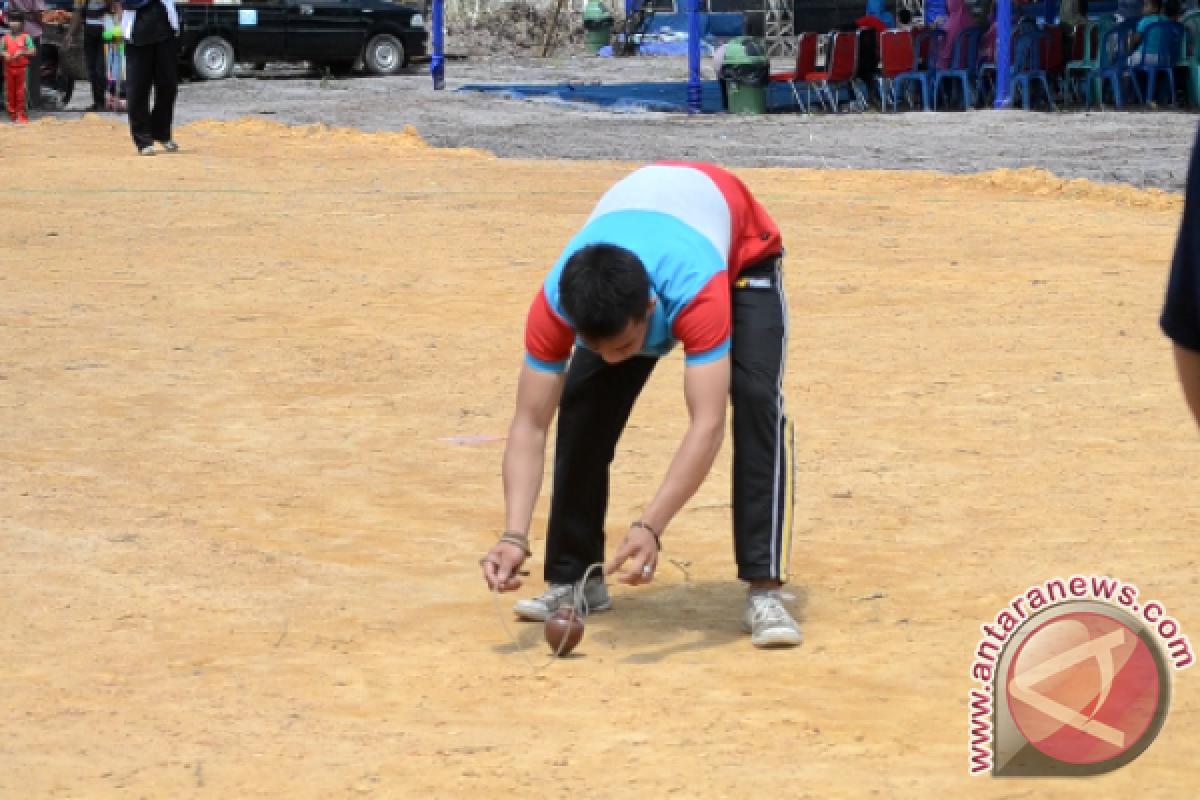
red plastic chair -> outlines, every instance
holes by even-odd
[[[805,80],[816,91],[824,109],[826,98],[829,102],[829,107],[836,113],[838,109],[836,89],[849,88],[855,96],[860,111],[865,110],[866,104],[861,92],[854,81],[856,72],[858,40],[857,33],[836,33],[826,69],[820,72],[813,72],[806,75]]]
[[[933,109],[931,102],[931,74],[919,68],[915,46],[915,38],[910,31],[894,30],[886,33],[880,39],[880,46],[882,66],[880,81],[880,92],[882,100],[882,110],[886,112],[888,95],[891,96],[893,111],[898,110],[898,95],[900,90],[910,83],[920,84],[923,108],[928,111]]]
[[[817,55],[818,36],[814,33],[802,33],[797,36],[797,56],[793,71],[781,73],[772,74],[769,79],[771,83],[788,83],[791,89],[797,105],[807,113],[811,108],[811,93],[812,85],[804,79],[808,75],[814,73]],[[798,91],[798,85],[803,86],[806,92],[805,101],[801,101]]]

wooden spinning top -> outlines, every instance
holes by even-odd
[[[544,636],[553,653],[560,657],[568,655],[582,640],[584,632],[584,622],[582,618],[573,608],[564,606],[547,619],[544,625]]]

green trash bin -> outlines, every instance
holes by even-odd
[[[766,93],[769,82],[770,62],[763,45],[754,37],[740,37],[729,42],[726,47],[720,78],[725,87],[728,100],[728,112],[738,114],[766,114]]]
[[[583,25],[585,33],[585,42],[589,52],[594,54],[610,43],[614,24],[614,18],[610,11],[598,0],[589,0],[585,7],[583,14]]]

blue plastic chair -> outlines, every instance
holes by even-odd
[[[909,92],[913,85],[919,85],[923,111],[934,111],[931,95],[933,73],[920,68],[918,59],[919,47],[914,36],[911,52],[907,54],[911,61],[911,67],[906,71],[891,77],[890,91],[892,98],[892,107],[894,111],[898,109],[898,98],[903,95],[907,99],[910,109],[912,104]],[[902,36],[897,38],[897,43],[904,41]],[[907,31],[898,33],[907,35]]]
[[[1136,21],[1131,20],[1122,23],[1108,31],[1101,42],[1098,66],[1089,72],[1085,87],[1085,108],[1090,109],[1094,85],[1099,87],[1098,104],[1103,107],[1104,88],[1110,81],[1113,89],[1114,105],[1119,109],[1124,108],[1121,86],[1123,78],[1128,78],[1133,87],[1139,104],[1143,103],[1142,93],[1129,62],[1129,40],[1136,27]]]
[[[974,105],[972,87],[978,79],[979,45],[985,30],[979,27],[972,27],[962,30],[954,43],[949,68],[937,70],[935,74],[933,96],[935,111],[941,92],[942,80],[957,80],[961,82],[963,105],[963,110],[967,110]]]
[[[914,38],[914,59],[917,69],[928,73],[929,79],[933,80],[936,74],[938,56],[946,36],[945,31],[938,29],[930,29],[919,32]],[[922,52],[926,53],[926,61],[922,66],[921,59]]]
[[[1036,82],[1041,82],[1047,102],[1051,110],[1057,111],[1050,89],[1048,78],[1041,62],[1041,40],[1046,35],[1043,31],[1025,30],[1018,35],[1014,46],[1013,71],[1010,81],[1010,96],[1015,106],[1018,88],[1021,90],[1022,102],[1024,110],[1030,110],[1032,89]]]
[[[1170,105],[1177,108],[1177,102],[1174,69],[1182,55],[1185,35],[1185,30],[1182,25],[1169,21],[1155,23],[1148,27],[1144,35],[1144,45],[1141,49],[1141,63],[1132,67],[1134,76],[1145,76],[1146,80],[1145,100],[1150,104],[1156,101],[1156,78],[1159,73],[1166,73],[1170,95]]]

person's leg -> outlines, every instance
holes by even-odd
[[[23,109],[23,95],[21,91],[25,84],[25,76],[18,70],[6,68],[4,70],[5,92],[5,107],[11,119],[15,121],[18,117],[18,99],[21,103],[20,109]]]
[[[8,98],[8,107],[11,118],[15,121],[27,121],[27,76],[24,69],[18,67],[7,74],[6,82]]]
[[[172,140],[172,126],[174,110],[178,89],[178,76],[177,55],[178,37],[154,45],[155,54],[153,83],[154,89],[154,106],[150,116],[150,129],[154,141],[166,143]]]
[[[569,365],[559,411],[553,475],[553,490],[548,527],[544,575],[547,583],[564,584],[579,581],[589,566],[604,559],[604,526],[609,487],[609,468],[614,458],[616,446],[637,398],[657,363],[657,358],[638,356],[616,365],[608,365],[597,354],[577,347]]]
[[[92,94],[93,105],[98,110],[103,110],[105,106],[105,97],[107,84],[106,75],[106,66],[104,56],[103,39],[100,33],[92,33],[91,29],[99,26],[85,26],[84,53],[88,76]]]
[[[153,145],[154,141],[152,133],[149,106],[149,98],[153,79],[154,55],[155,45],[139,46],[130,44],[125,47],[127,78],[127,110],[132,138],[139,150]]]
[[[782,284],[782,259],[775,258],[742,272],[733,290],[733,323],[731,396],[733,411],[733,514],[735,549],[739,579],[758,587],[779,586],[788,579],[794,486],[792,425],[784,413],[783,380],[787,341],[786,300]]]
[[[33,37],[35,52],[30,58],[27,75],[27,100],[28,108],[32,110],[41,110],[41,83],[40,78],[42,37]]]

